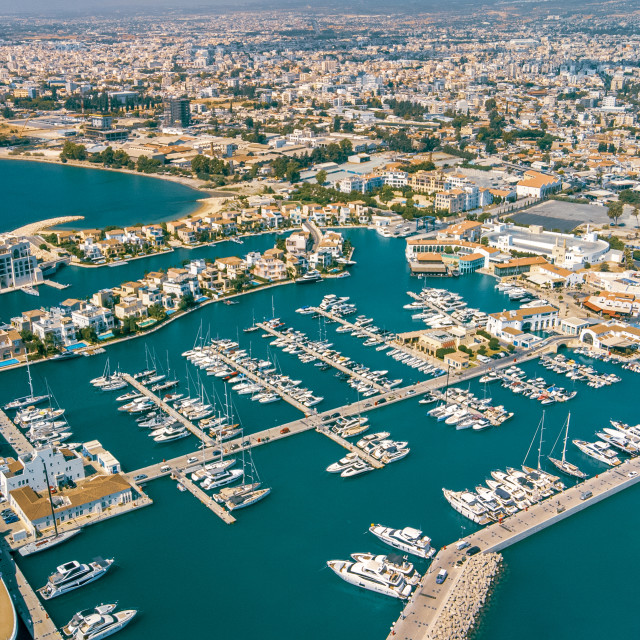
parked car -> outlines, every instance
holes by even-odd
[[[198,458],[194,456],[187,458],[187,463],[190,464],[196,463],[198,460]]]
[[[138,482],[147,478],[148,477],[147,474],[139,474],[134,477],[134,481]]]
[[[481,551],[481,549],[477,546],[471,546],[468,550],[467,548],[466,554],[467,556],[471,556],[475,555]]]
[[[446,569],[441,569],[438,573],[436,577],[436,583],[439,584],[443,584],[446,579],[448,575],[448,573]]]
[[[290,432],[290,429],[287,427],[285,427],[280,430],[281,435],[282,434],[286,434]]]

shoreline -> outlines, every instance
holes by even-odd
[[[90,163],[86,161],[69,160],[63,163],[61,160],[43,156],[33,156],[25,157],[21,155],[11,156],[0,151],[0,160],[18,160],[28,162],[37,162],[56,165],[115,172],[142,177],[146,177],[164,180],[178,183],[193,190],[211,197],[209,192],[202,189],[201,182],[194,178],[189,178],[164,174],[150,173],[145,173],[123,168],[106,167],[99,164]]]
[[[99,342],[77,350],[77,353],[82,354],[82,357],[92,357],[90,356],[84,356],[84,352],[90,352],[96,349],[102,348],[106,348],[119,343],[143,337],[156,332],[173,322],[205,307],[211,304],[218,303],[244,296],[249,295],[258,291],[266,290],[288,285],[295,284],[295,279],[287,279],[287,280],[270,283],[244,291],[216,298],[212,298],[205,301],[192,308],[172,315],[168,317],[160,324],[148,330],[106,341],[102,343]],[[0,375],[4,372],[18,369],[27,365],[26,361],[0,368]],[[29,360],[29,365],[33,365],[54,361],[52,356],[34,360]],[[330,279],[336,279],[338,275],[325,274],[323,278]]]

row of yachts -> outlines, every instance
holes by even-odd
[[[347,370],[354,375],[344,372],[344,376],[350,385],[366,398],[377,393],[376,386],[391,389],[401,384],[401,379],[392,380],[387,377],[388,371],[384,370],[373,371],[368,367],[354,361],[340,352],[332,348],[332,343],[326,340],[312,340],[304,332],[291,328],[283,332],[281,336],[271,341],[270,345],[281,348],[285,352],[299,357],[302,362],[311,363],[320,368],[324,369],[323,365],[340,367]]]
[[[74,640],[101,640],[121,630],[130,623],[137,613],[134,609],[116,611],[118,604],[102,604],[94,608],[77,612],[62,630],[65,636]],[[73,560],[58,566],[55,571],[49,576],[46,584],[37,591],[44,600],[49,600],[80,588],[105,576],[114,564],[114,559],[94,558],[91,562],[83,563]]]
[[[43,446],[67,442],[72,436],[72,430],[65,416],[65,408],[51,406],[43,408],[30,405],[17,411],[13,419],[14,423],[24,431],[25,436],[33,446]]]
[[[237,459],[232,458],[224,459],[220,450],[212,461],[191,472],[190,478],[192,482],[199,484],[201,489],[205,491],[220,490],[212,495],[213,499],[220,504],[225,506],[227,510],[233,511],[247,507],[256,503],[269,495],[272,490],[268,487],[263,487],[255,472],[255,468],[251,459],[247,462],[244,458],[242,469],[233,469]],[[179,483],[178,487],[185,491],[184,485]],[[228,486],[240,481],[240,484],[232,487]]]
[[[408,557],[399,553],[377,554],[368,552],[351,554],[351,560],[330,560],[326,564],[336,575],[348,583],[373,592],[404,600],[410,597],[421,577]],[[435,554],[436,549],[432,547],[430,538],[423,535],[423,531],[410,527],[396,529],[373,523],[368,530],[381,541],[398,550],[427,560]]]
[[[531,399],[536,400],[543,405],[549,405],[558,402],[565,402],[574,398],[577,394],[576,390],[568,391],[564,388],[548,383],[545,379],[540,377],[532,378],[527,378],[524,370],[514,365],[501,372],[495,371],[491,371],[479,379],[480,383],[489,383],[501,381],[503,387],[516,394],[520,394]]]
[[[325,398],[316,395],[310,389],[299,386],[302,380],[294,380],[287,376],[276,373],[276,369],[270,361],[251,357],[245,349],[240,349],[238,343],[231,340],[211,340],[211,345],[204,347],[197,347],[182,354],[191,362],[198,367],[203,368],[212,367],[222,367],[215,375],[231,385],[231,390],[242,396],[250,396],[251,401],[267,404],[281,400],[285,396],[291,398],[310,408],[322,402]],[[229,361],[252,374],[252,378],[227,363]]]
[[[503,405],[491,405],[492,397],[479,398],[469,390],[465,390],[458,387],[451,387],[444,394],[427,393],[418,401],[423,404],[429,404],[439,400],[443,401],[427,412],[429,416],[448,425],[455,426],[457,430],[469,428],[478,431],[503,424],[515,414],[506,410]]]
[[[486,481],[486,485],[475,486],[475,492],[467,491],[454,491],[443,489],[444,497],[457,512],[478,524],[482,525],[501,521],[505,518],[531,506],[563,490],[565,486],[558,477],[539,469],[528,467],[523,465],[521,469],[507,468],[506,472],[498,470],[490,472],[491,478]]]
[[[556,373],[564,375],[571,380],[576,381],[582,381],[592,388],[601,388],[621,381],[621,378],[615,374],[604,374],[600,373],[593,367],[589,365],[579,364],[574,360],[568,358],[562,354],[558,354],[555,356],[540,356],[540,362],[542,366]]]
[[[595,433],[598,440],[591,442],[580,440],[573,440],[573,444],[579,448],[582,453],[608,466],[617,466],[621,464],[620,453],[632,457],[637,457],[640,453],[640,425],[631,426],[611,419],[611,427],[604,427]]]
[[[404,309],[412,311],[412,319],[421,320],[428,326],[432,328],[446,328],[458,323],[470,328],[486,325],[487,313],[477,308],[470,308],[461,295],[444,289],[434,288],[423,288],[419,294],[409,291],[408,295],[414,298],[413,302],[404,305]]]
[[[356,447],[366,455],[386,465],[401,460],[411,452],[407,441],[395,441],[390,438],[390,432],[384,431],[366,435],[356,443]],[[357,476],[373,470],[373,468],[358,451],[351,451],[338,461],[328,466],[326,470],[330,473],[340,474],[341,477],[345,478]]]

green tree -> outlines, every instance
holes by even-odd
[[[195,300],[192,293],[188,292],[180,300],[179,305],[178,303],[178,308],[183,311],[191,308],[196,306]]]
[[[610,270],[609,266],[607,262],[603,262],[600,264],[599,271],[602,272],[609,272]]]
[[[327,172],[324,170],[320,170],[316,175],[316,182],[321,185],[322,185],[326,182],[327,178]]]
[[[624,206],[622,202],[616,201],[618,202],[613,202],[608,205],[607,215],[609,219],[613,220],[614,226],[617,226],[618,220],[622,216],[623,212],[623,206]]]

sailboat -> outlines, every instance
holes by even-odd
[[[255,310],[253,313],[253,321],[251,326],[247,327],[242,331],[245,333],[249,333],[257,331],[261,328],[256,325],[255,318]]]
[[[569,412],[565,425],[565,432],[563,446],[562,457],[561,461],[550,456],[548,456],[549,461],[557,467],[560,471],[565,473],[565,474],[579,478],[586,478],[587,474],[583,472],[575,465],[566,461],[566,448],[568,436],[568,431],[570,420],[570,414]]]
[[[49,394],[34,396],[33,389],[32,378],[31,378],[29,362],[27,353],[26,359],[29,391],[29,395],[27,396],[15,399],[4,406],[4,410],[20,409],[24,407],[41,403],[49,398]]]
[[[44,468],[50,507],[54,526],[55,534],[27,544],[17,550],[22,556],[26,556],[43,551],[47,550],[64,542],[78,535],[83,530],[80,528],[63,532],[59,532],[57,526],[54,510],[53,502],[46,464],[44,460],[42,460]]]

